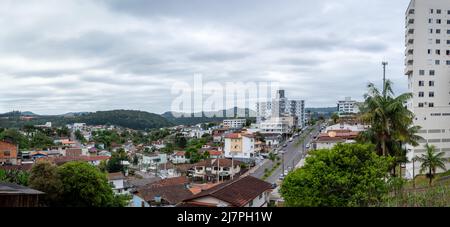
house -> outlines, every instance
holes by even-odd
[[[11,143],[4,141],[0,141],[0,165],[6,164],[15,165],[17,164],[18,150],[18,146],[12,143]]]
[[[190,159],[186,157],[186,152],[182,151],[177,151],[171,158],[171,162],[175,164],[180,164],[189,163],[190,161]]]
[[[267,207],[270,199],[270,193],[272,189],[271,184],[251,176],[248,176],[243,178],[239,178],[232,181],[226,182],[209,189],[184,200],[179,206],[184,207]]]
[[[224,158],[224,153],[222,151],[214,150],[209,150],[207,151],[210,155],[210,158],[214,159],[223,158]]]
[[[224,159],[208,159],[194,164],[192,166],[191,178],[192,177],[195,179],[200,179],[210,181],[215,181],[219,176],[219,180],[230,179],[235,176],[239,175],[241,171],[241,162],[236,160]]]
[[[141,163],[140,164],[145,167],[147,167],[151,169],[155,169],[155,166],[157,166],[161,164],[164,164],[168,162],[168,159],[167,154],[161,153],[156,153],[154,154],[146,155],[142,155]]]
[[[65,155],[65,156],[72,157],[77,157],[82,156],[82,152],[83,153],[81,148],[68,148],[67,150],[66,148]]]
[[[77,161],[87,162],[91,164],[92,165],[97,166],[103,161],[107,161],[112,157],[108,156],[93,156],[95,157],[89,156],[62,156],[64,157],[49,158],[49,162],[50,161],[58,165],[62,165],[68,162],[72,162]]]
[[[278,134],[264,134],[264,136],[265,144],[270,147],[279,145],[282,136]]]
[[[109,173],[108,176],[108,181],[109,183],[112,187],[114,193],[120,195],[129,194],[128,189],[129,187],[126,181],[126,178],[121,171],[116,173]]]
[[[226,158],[233,158],[240,161],[244,162],[249,163],[253,162],[256,155],[255,150],[255,144],[256,140],[253,134],[234,133],[230,133],[225,136],[225,144],[224,149]]]
[[[189,180],[185,177],[178,177],[176,178],[170,178],[155,182],[144,186],[139,188],[133,193],[132,207],[173,207],[177,205],[186,199],[192,196],[193,194],[189,189]]]
[[[0,182],[0,207],[39,207],[40,203],[39,202],[44,193],[33,189],[12,183]]]
[[[346,130],[335,130],[331,131],[328,131],[328,133],[321,133],[313,143],[314,149],[330,149],[332,148],[339,143],[355,143],[357,138],[359,134],[359,132],[350,131]]]

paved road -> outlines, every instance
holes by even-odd
[[[284,168],[286,171],[289,167],[294,168],[306,154],[305,150],[305,145],[311,142],[314,135],[318,133],[320,129],[319,125],[313,126],[314,130],[309,134],[309,128],[292,142],[287,142],[288,146],[282,149],[284,152]],[[266,168],[270,170],[274,165],[273,161],[267,160],[261,164],[252,174],[252,176],[262,179],[265,173]],[[283,172],[283,165],[280,165],[266,181],[270,183],[277,183],[278,179]],[[307,133],[304,143],[298,144],[298,140],[300,140],[305,134]],[[280,158],[283,157],[280,153]]]

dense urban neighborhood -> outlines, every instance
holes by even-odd
[[[351,91],[342,91],[343,97],[331,97],[337,106],[313,109],[306,98],[296,97],[290,93],[292,89],[276,88],[268,100],[259,100],[250,109],[240,106],[215,112],[185,113],[169,112],[158,114],[135,110],[121,110],[69,113],[58,115],[40,115],[26,110],[14,110],[0,115],[0,207],[269,207],[449,207],[450,201],[450,0],[411,0],[405,14],[405,81],[408,85],[408,93],[394,94],[395,86],[386,70],[389,62],[380,62],[379,68],[383,81],[382,86],[369,82],[360,98],[350,97]]]

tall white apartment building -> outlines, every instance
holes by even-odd
[[[407,147],[409,160],[416,156],[419,156],[425,152],[424,144],[428,143],[436,146],[438,151],[446,152],[446,157],[450,157],[450,0],[412,0],[409,5],[405,15],[406,21],[406,32],[405,37],[406,43],[405,58],[405,73],[408,77],[408,84],[409,90],[414,96],[408,104],[408,108],[415,114],[414,124],[422,127],[419,134],[425,139],[420,142],[420,146],[416,147]],[[411,162],[407,166],[407,177],[412,177],[413,167]],[[415,162],[415,173],[417,175],[420,163]],[[450,166],[447,162],[447,169]]]
[[[359,111],[358,102],[354,100],[351,99],[351,97],[346,97],[345,100],[338,101],[337,105],[338,113],[340,116],[359,113]]]
[[[224,126],[229,128],[238,129],[242,128],[246,125],[247,121],[246,119],[227,119],[222,121]]]
[[[277,90],[276,97],[269,102],[261,102],[257,103],[256,107],[257,111],[257,124],[261,124],[263,122],[272,118],[278,118],[288,116],[292,116],[297,117],[298,127],[302,128],[305,124],[305,100],[290,100],[286,98],[284,90]]]

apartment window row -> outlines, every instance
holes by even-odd
[[[437,24],[442,24],[442,19],[436,19],[435,22]],[[429,24],[432,24],[434,20],[431,18],[429,18],[428,21]],[[450,20],[447,20],[447,24],[450,24]]]
[[[428,73],[428,75],[433,76],[435,75],[435,70],[429,70]],[[425,74],[425,70],[419,70],[419,74],[420,76],[424,76]]]
[[[424,108],[425,106],[425,104],[423,103],[418,103],[418,107],[420,108]],[[434,107],[434,103],[428,103],[428,107],[433,108]]]
[[[428,97],[432,98],[435,97],[435,93],[432,91],[428,93]],[[420,92],[419,91],[418,96],[421,98],[425,97],[425,92]]]
[[[443,30],[439,29],[429,29],[429,33],[431,34],[436,33],[437,34],[441,34],[441,31]],[[447,30],[447,34],[450,34],[450,30],[448,28]]]
[[[419,87],[424,87],[425,86],[425,82],[423,81],[419,81]],[[429,81],[428,85],[431,87],[434,87],[435,84],[434,81]]]
[[[434,13],[438,14],[442,14],[442,9],[430,9],[430,14],[434,14]],[[450,15],[450,10],[447,10],[447,14]]]

